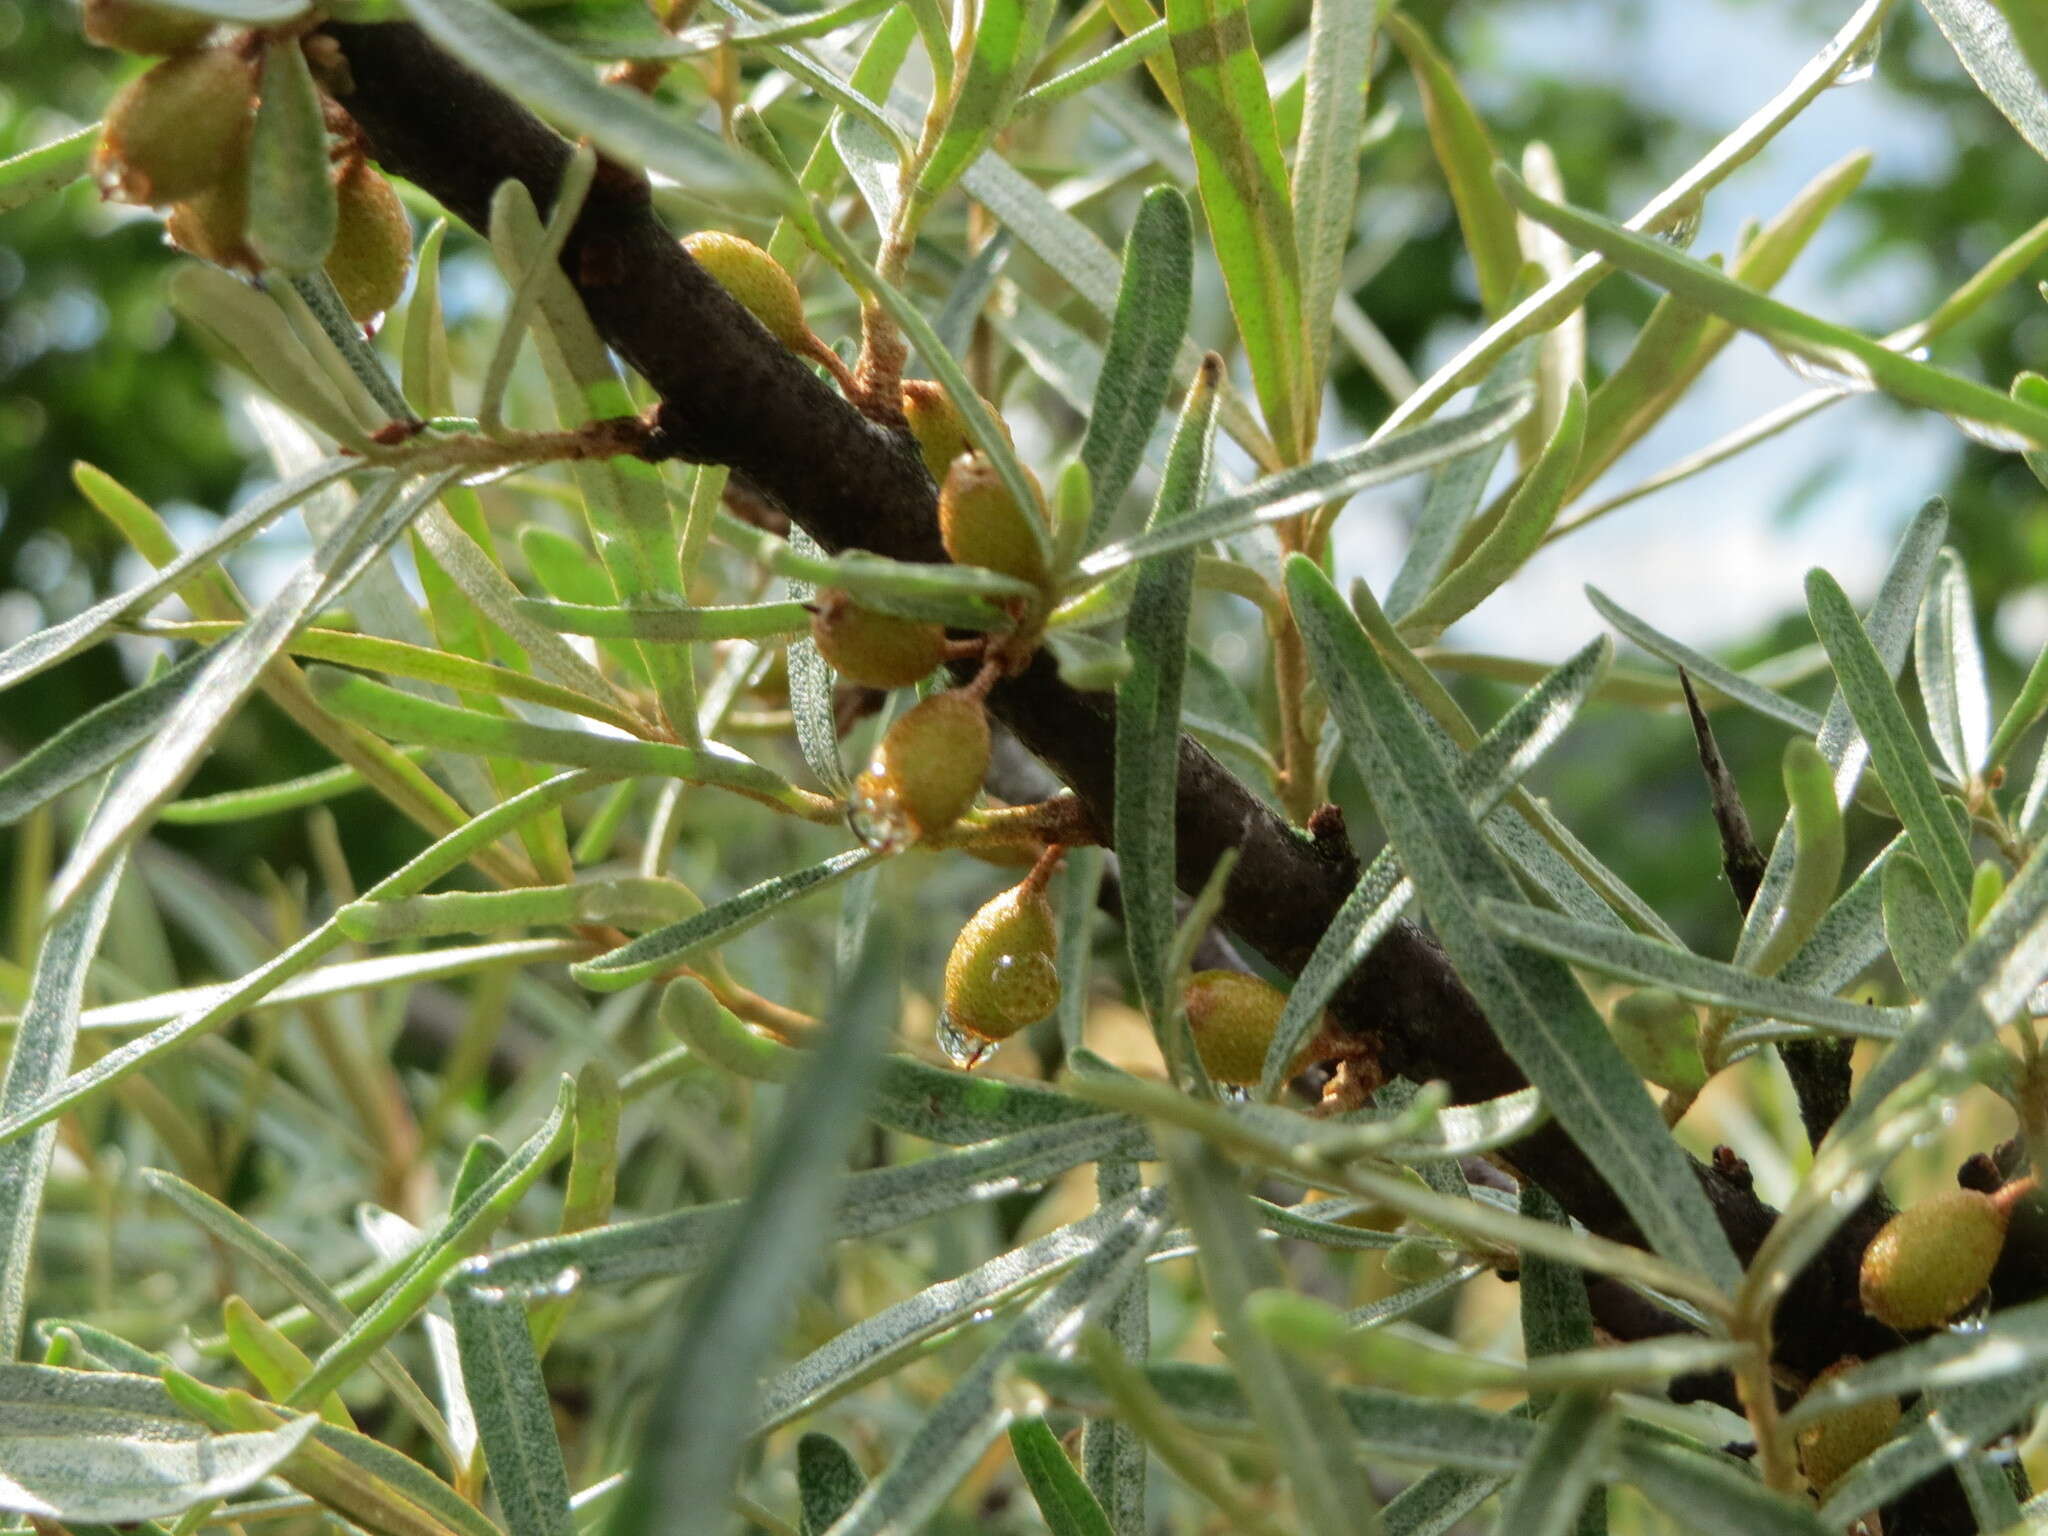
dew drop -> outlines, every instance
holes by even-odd
[[[996,1310],[992,1307],[984,1307],[976,1310],[971,1314],[969,1321],[975,1324],[983,1324],[993,1320]]]
[[[1865,83],[1875,74],[1880,56],[1882,40],[1881,30],[1874,29],[1865,40],[1852,51],[1840,70],[1829,83],[1833,87],[1842,87]]]
[[[1774,346],[1773,351],[1792,373],[1809,384],[1841,394],[1868,393],[1875,387],[1867,368],[1861,361],[1845,354],[1820,355],[1816,352],[1802,352]]]
[[[871,771],[858,779],[848,805],[848,823],[855,836],[868,848],[883,854],[895,854],[914,842],[914,831],[897,794],[878,783]]]
[[[1695,195],[1673,209],[1666,217],[1666,222],[1657,230],[1657,238],[1681,251],[1689,249],[1696,239],[1700,228],[1704,203],[1703,198]]]
[[[1250,1087],[1240,1084],[1218,1084],[1220,1098],[1228,1104],[1250,1104],[1253,1097]]]
[[[956,1024],[949,1013],[942,1010],[937,1018],[936,1039],[941,1050],[952,1064],[964,1070],[971,1070],[993,1055],[998,1048],[997,1043],[970,1034]]]

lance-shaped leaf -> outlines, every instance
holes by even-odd
[[[570,1492],[552,1408],[524,1308],[516,1298],[485,1297],[458,1283],[450,1288],[450,1303],[468,1399],[474,1412],[483,1455],[510,1536],[571,1536]]]
[[[1618,1428],[1618,1417],[1605,1394],[1581,1389],[1562,1394],[1546,1412],[1526,1463],[1502,1497],[1501,1529],[1523,1536],[1562,1536],[1579,1529],[1580,1514],[1589,1496],[1594,1496],[1605,1473]]]
[[[1326,929],[1296,980],[1268,1048],[1260,1091],[1262,1099],[1276,1096],[1303,1044],[1312,1036],[1329,1001],[1413,899],[1414,891],[1391,848],[1378,853]],[[1558,740],[1603,676],[1613,648],[1602,637],[1575,654],[1522,698],[1453,769],[1455,789],[1478,818],[1488,817],[1547,748]]]
[[[1011,1424],[1009,1435],[1012,1451],[1052,1536],[1112,1536],[1112,1528],[1105,1513],[1043,1418],[1035,1418]]]
[[[1765,1487],[1752,1470],[1730,1456],[1641,1436],[1626,1437],[1617,1449],[1615,1472],[1619,1479],[1639,1489],[1665,1515],[1699,1536],[1824,1536],[1840,1528],[1845,1521],[1819,1518],[1804,1496],[1779,1493]]]
[[[797,1447],[797,1470],[800,1506],[799,1536],[822,1536],[845,1512],[866,1485],[866,1478],[849,1452],[839,1442],[817,1431],[804,1434]]]
[[[1126,240],[1116,306],[1091,405],[1079,461],[1086,466],[1093,498],[1084,545],[1092,545],[1107,527],[1136,472],[1171,388],[1175,360],[1186,331],[1192,295],[1192,224],[1187,201],[1176,189],[1161,185],[1146,194]]]
[[[1495,940],[1478,912],[1480,899],[1516,900],[1515,883],[1455,791],[1447,766],[1341,597],[1312,562],[1298,556],[1287,564],[1287,588],[1314,670],[1397,851],[1450,958],[1552,1113],[1602,1173],[1658,1253],[1732,1292],[1741,1270],[1686,1158],[1674,1141],[1637,1075],[1613,1043],[1596,1011],[1562,962]]]
[[[1151,1190],[1134,1203],[1113,1232],[1026,1311],[1009,1332],[983,1355],[936,1404],[888,1468],[868,1485],[831,1530],[831,1536],[870,1536],[917,1528],[942,1504],[991,1443],[1017,1417],[1013,1399],[998,1391],[999,1376],[1017,1356],[1062,1353],[1069,1351],[1086,1323],[1104,1308],[1126,1276],[1140,1265],[1160,1235],[1165,1192]]]
[[[1516,206],[1532,218],[1633,273],[1762,338],[1851,390],[1877,389],[1902,401],[1943,412],[1982,440],[2012,451],[2048,447],[2048,411],[1909,357],[1865,335],[1803,312],[1735,282],[1724,273],[1653,237],[1637,233],[1594,214],[1541,198],[1503,165],[1496,168],[1496,178]]]
[[[2000,0],[1923,0],[1926,9],[1981,91],[2038,153],[2048,158],[2048,104],[2040,71],[2048,59],[2042,57],[2042,27],[2029,6]]]
[[[870,942],[854,974],[844,980],[828,1009],[813,1056],[790,1088],[732,1235],[697,1286],[643,1433],[642,1448],[611,1527],[618,1533],[723,1531],[726,1502],[751,1417],[755,1383],[828,1236],[827,1218],[840,1197],[847,1157],[863,1121],[864,1104],[901,1004],[896,949],[890,942]]]
[[[1155,556],[1198,545],[1349,498],[1361,490],[1424,470],[1501,439],[1528,411],[1531,398],[1523,392],[1464,413],[1267,477],[1237,495],[1213,502],[1173,524],[1104,546],[1079,564],[1081,576],[1094,580]]]
[[[12,1363],[0,1365],[0,1509],[73,1525],[125,1523],[172,1515],[237,1493],[268,1476],[305,1442],[317,1421],[311,1414],[262,1432],[216,1435],[181,1411],[156,1379],[109,1372],[68,1370]]]
[[[1181,735],[1181,698],[1193,577],[1193,554],[1185,550],[1149,561],[1138,573],[1126,638],[1133,665],[1117,691],[1115,754],[1115,843],[1122,857],[1125,929],[1135,977],[1155,1029],[1165,1029],[1168,956],[1174,930],[1176,791]],[[1208,482],[1221,361],[1212,355],[1188,397],[1147,531],[1172,528],[1201,503]]]
[[[913,229],[923,213],[982,153],[1008,119],[1040,55],[1056,5],[1053,0],[990,0],[978,9],[967,69],[957,82],[938,143],[920,168],[913,195]]]
[[[1920,1483],[1957,1458],[1959,1448],[1982,1445],[2016,1425],[2048,1395],[2048,1376],[2030,1371],[1931,1395],[1926,1413],[1831,1484],[1819,1513],[1822,1524],[1836,1530],[1862,1512],[1877,1507]]]
[[[1326,375],[1333,306],[1342,288],[1342,265],[1352,237],[1358,193],[1359,145],[1365,122],[1366,96],[1377,15],[1384,5],[1326,5],[1313,6],[1308,22],[1309,50],[1303,77],[1305,93],[1291,184],[1301,273],[1303,326],[1308,348],[1306,383],[1312,398],[1318,398]]]
[[[1968,583],[1960,559],[1952,549],[1943,550],[1921,607],[1915,638],[1915,667],[1935,744],[1951,774],[1959,783],[1968,783],[1988,762],[1991,742],[1990,701],[1983,655],[1976,631]]]
[[[1483,308],[1490,315],[1505,309],[1523,262],[1514,211],[1492,180],[1492,166],[1499,158],[1487,130],[1450,67],[1419,25],[1403,12],[1389,15],[1386,27],[1406,57],[1422,96],[1425,119],[1438,162],[1443,170],[1462,229],[1465,248],[1474,263]]]
[[[1944,903],[1959,923],[1967,923],[1972,872],[1967,844],[1938,787],[1885,663],[1839,585],[1825,571],[1815,570],[1807,578],[1809,609],[1818,635],[1829,655],[1848,706],[1869,747],[1873,765]]]
[[[287,274],[304,274],[320,268],[333,244],[338,223],[337,199],[329,170],[327,139],[319,95],[297,38],[282,34],[265,46],[260,85],[261,97],[248,147],[247,239],[264,264]]]
[[[1263,68],[1254,45],[1246,0],[1166,0],[1166,20],[1210,234],[1266,423],[1287,458],[1297,457],[1314,438],[1316,402],[1309,374],[1297,238],[1290,188]]]
[[[1698,683],[1732,701],[1809,736],[1818,736],[1822,726],[1821,716],[1790,699],[1750,679],[1660,631],[1616,603],[1596,588],[1589,586],[1584,591],[1595,609],[1621,634],[1655,656],[1685,670]]]
[[[1884,939],[1911,997],[1924,1000],[1937,988],[1967,937],[1965,928],[1948,909],[1924,863],[1911,853],[1900,853],[1886,861],[1881,879]]]

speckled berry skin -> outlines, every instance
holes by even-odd
[[[1234,1086],[1254,1086],[1261,1080],[1268,1047],[1287,1001],[1286,994],[1257,977],[1241,972],[1217,969],[1192,974],[1183,994],[1183,1003],[1199,1057],[1212,1080]],[[1307,1064],[1309,1052],[1305,1050],[1295,1069]]]
[[[105,195],[129,203],[161,206],[189,199],[207,191],[244,163],[255,105],[253,68],[245,58],[228,49],[207,49],[166,59],[126,86],[109,106],[95,158],[95,170]]]
[[[983,1041],[998,1042],[1050,1014],[1059,1003],[1056,924],[1052,908],[1040,889],[1028,882],[1003,892],[988,902],[964,925],[949,954],[944,977],[943,1002],[954,1027]]]
[[[2003,1247],[2007,1225],[2006,1211],[1991,1197],[1975,1190],[1950,1189],[1897,1213],[1874,1237],[1863,1254],[1859,1289],[1864,1310],[1888,1326],[1906,1332],[1937,1328],[1961,1311],[1985,1288]]]
[[[953,460],[943,481],[939,506],[941,536],[948,555],[955,563],[985,567],[1042,587],[1050,580],[1045,555],[1026,518],[1045,519],[1041,505],[1021,509],[987,459],[976,453],[963,453]]]
[[[1697,1092],[1708,1080],[1698,1043],[1698,1017],[1692,1006],[1677,995],[1661,988],[1643,988],[1620,999],[1613,1008],[1609,1031],[1626,1058],[1647,1081],[1675,1092]]]
[[[801,297],[792,277],[767,251],[742,237],[717,231],[700,231],[683,238],[684,250],[787,349],[800,352],[807,350],[810,332],[804,315]]]
[[[942,485],[954,459],[974,449],[959,408],[941,386],[931,380],[908,380],[902,385],[901,402],[904,415],[933,481]],[[1006,441],[1010,440],[1009,428],[986,400],[982,401],[1002,429]]]
[[[247,178],[238,171],[212,188],[172,207],[165,228],[176,248],[228,269],[254,274],[262,263],[246,241],[247,207]]]
[[[978,700],[956,691],[938,694],[921,702],[889,728],[857,787],[862,794],[887,803],[904,819],[913,838],[921,839],[946,830],[972,806],[987,771],[992,743],[985,711]]]
[[[1858,1404],[1801,1430],[1796,1439],[1800,1469],[1816,1492],[1825,1492],[1846,1473],[1889,1438],[1901,1417],[1901,1406],[1897,1397],[1882,1397]],[[1816,1387],[1861,1362],[1847,1359],[1827,1368],[1814,1382]]]
[[[99,45],[142,55],[166,55],[187,52],[200,46],[214,29],[215,23],[208,18],[147,4],[140,0],[83,0],[83,30],[87,39]]]
[[[914,621],[861,608],[842,593],[828,592],[819,595],[811,627],[812,637],[824,659],[846,679],[871,687],[887,689],[912,685],[931,673],[945,659],[945,633],[939,625]]]
[[[345,164],[336,177],[337,223],[335,240],[324,265],[352,318],[363,324],[391,309],[401,298],[411,261],[412,227],[394,187],[383,175],[359,159]]]

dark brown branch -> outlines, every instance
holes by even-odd
[[[654,214],[644,179],[609,164],[600,174],[561,258],[601,334],[662,396],[656,420],[674,455],[728,465],[749,495],[785,512],[830,551],[859,547],[904,560],[941,561],[933,486],[910,439],[871,423],[778,344],[685,255]],[[330,25],[347,54],[356,88],[345,103],[385,167],[416,182],[472,227],[484,228],[493,191],[507,177],[521,180],[542,210],[550,207],[570,150],[558,134],[405,25]],[[1227,849],[1240,853],[1225,898],[1223,921],[1236,937],[1291,974],[1298,971],[1358,877],[1358,864],[1339,840],[1298,833],[1192,740],[1182,739],[1177,794],[1178,883],[1196,891]],[[1371,954],[1332,1007],[1343,1027],[1375,1039],[1385,1069],[1419,1081],[1443,1079],[1462,1102],[1513,1092],[1527,1083],[1438,947],[1419,928],[1403,923]],[[1023,674],[998,684],[988,702],[1005,724],[1076,792],[1101,827],[1112,825],[1114,707],[1105,695],[1075,693],[1042,653]],[[1853,1221],[1795,1289],[1785,1310],[1802,1322],[1783,1337],[1783,1362],[1805,1376],[1847,1353],[1873,1355],[1886,1346],[1856,1305],[1855,1267],[1873,1227]],[[1605,1179],[1554,1124],[1514,1146],[1512,1163],[1590,1230],[1628,1242],[1641,1238]],[[1734,1180],[1701,1165],[1700,1178],[1739,1255],[1753,1255],[1777,1214]]]

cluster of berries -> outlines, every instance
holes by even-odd
[[[259,103],[259,63],[264,47],[297,45],[251,33],[221,34],[215,23],[203,17],[134,0],[85,0],[84,23],[88,38],[106,46],[162,59],[118,93],[106,115],[94,165],[104,197],[168,210],[167,233],[178,248],[224,267],[254,276],[263,264],[249,242],[249,145]],[[360,323],[369,322],[396,303],[403,290],[413,248],[410,222],[392,184],[367,162],[347,114],[330,98],[322,98],[332,149],[331,173],[337,216],[334,240],[323,265],[350,314]]]

